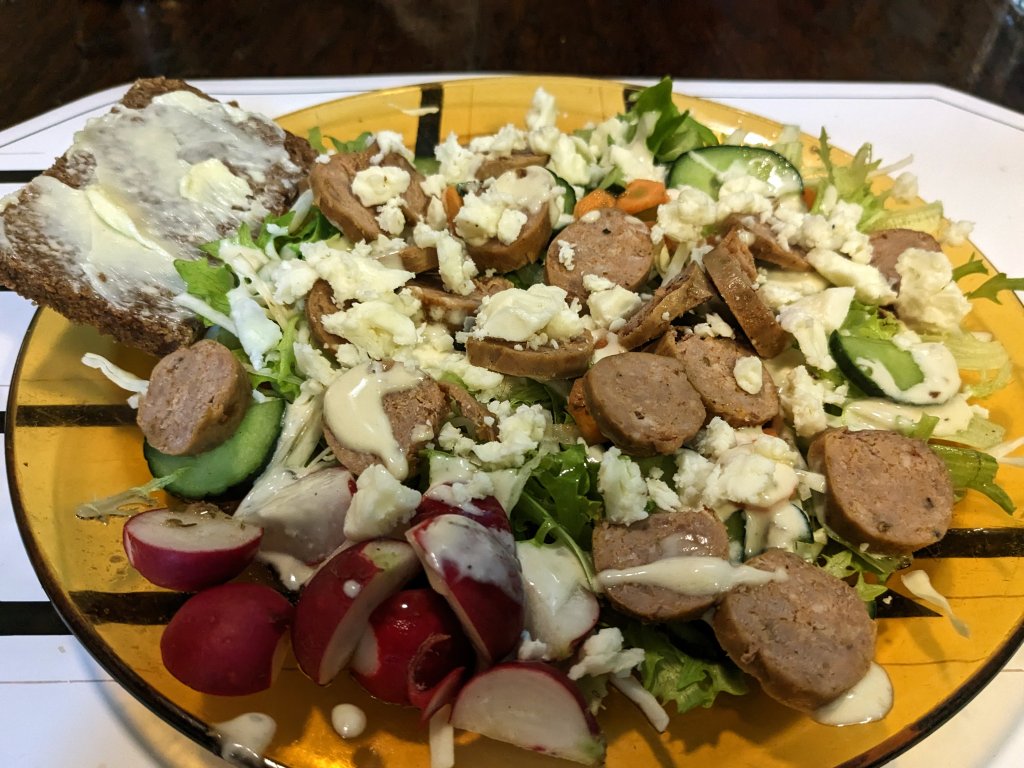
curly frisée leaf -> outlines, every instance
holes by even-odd
[[[645,657],[639,668],[642,685],[663,704],[674,702],[680,715],[699,706],[707,709],[712,706],[719,693],[738,695],[747,694],[748,688],[744,675],[720,650],[710,658],[691,655],[688,641],[698,631],[696,623],[672,627],[672,635],[657,627],[623,619],[615,621],[622,631],[626,645],[644,649]],[[707,648],[712,649],[718,647],[712,643]]]
[[[130,516],[142,510],[156,507],[157,501],[152,497],[153,493],[173,483],[188,470],[183,467],[166,475],[154,478],[147,483],[126,490],[110,496],[85,502],[77,507],[76,516],[81,519],[98,519],[103,521],[112,516]]]

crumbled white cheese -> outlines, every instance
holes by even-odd
[[[552,340],[568,340],[581,334],[585,328],[575,303],[571,306],[566,303],[567,293],[561,288],[537,283],[525,290],[513,288],[485,297],[478,312],[476,325],[470,335],[479,338],[493,338],[516,342],[527,342],[540,347]]]
[[[387,130],[375,132],[373,140],[379,151],[370,158],[370,164],[379,165],[388,154],[398,154],[411,164],[415,158],[413,152],[405,146],[403,136],[398,132]]]
[[[283,304],[293,304],[301,298],[307,295],[319,277],[315,269],[304,260],[300,259],[287,259],[273,263],[270,269],[269,280],[274,287],[273,297],[274,301]]]
[[[421,493],[401,483],[382,464],[373,464],[361,473],[357,481],[357,488],[345,517],[344,526],[345,537],[351,541],[364,541],[389,535],[412,518],[421,500]]]
[[[896,297],[886,278],[877,267],[868,263],[858,263],[831,250],[820,248],[814,248],[807,253],[806,259],[816,271],[836,286],[850,286],[854,288],[856,299],[861,302],[874,305],[890,304]]]
[[[401,234],[405,227],[406,223],[406,219],[402,206],[401,199],[397,197],[393,197],[380,207],[376,219],[377,222],[382,231],[390,235],[396,236]]]
[[[351,184],[353,193],[359,200],[362,205],[369,207],[382,205],[394,198],[401,196],[408,188],[411,180],[408,172],[403,169],[391,166],[372,166],[356,173]]]
[[[668,237],[678,243],[695,244],[703,238],[703,229],[717,220],[716,202],[704,192],[692,187],[684,187],[677,190],[669,190],[670,201],[659,206],[657,212],[657,231],[664,237]]]
[[[435,157],[439,162],[439,173],[450,185],[472,180],[482,161],[482,156],[460,145],[454,132],[449,134],[445,141],[437,146],[434,151]]]
[[[605,518],[614,523],[628,525],[648,517],[646,506],[649,498],[646,484],[639,467],[632,459],[613,446],[606,451],[602,457],[598,475],[598,490],[603,496],[605,508]]]
[[[804,365],[800,365],[788,372],[782,380],[779,393],[783,411],[792,422],[797,435],[801,437],[809,437],[828,428],[827,414],[824,408],[826,404],[840,404],[844,401],[847,390],[845,385],[839,388],[834,388],[824,380],[818,380],[811,376]]]
[[[912,248],[905,251],[898,258],[895,268],[901,279],[900,290],[895,303],[898,316],[913,329],[927,332],[950,333],[958,329],[961,321],[970,311],[970,304],[952,278],[952,268],[946,256],[940,252]]]
[[[703,338],[718,337],[731,338],[735,338],[735,333],[731,326],[726,322],[716,313],[709,312],[705,317],[706,322],[695,324],[693,328],[694,334]]]
[[[855,294],[855,289],[851,287],[828,288],[819,294],[807,296],[783,308],[779,313],[778,320],[781,326],[795,337],[801,351],[809,364],[824,371],[831,370],[837,367],[828,350],[828,336],[842,325]]]
[[[694,450],[683,449],[676,454],[676,464],[677,470],[673,477],[673,482],[678,492],[678,497],[682,506],[688,509],[693,509],[701,507],[706,483],[715,464]]]
[[[616,322],[621,321],[620,325],[641,306],[643,302],[639,295],[621,286],[613,284],[611,288],[592,292],[587,299],[587,304],[592,318],[598,327],[605,328],[611,328]]]
[[[692,445],[698,453],[705,457],[716,460],[724,453],[737,445],[737,437],[736,430],[720,417],[716,416],[698,433]]]
[[[558,244],[557,261],[568,271],[574,271],[574,263],[575,251],[573,245],[568,241],[559,239]]]
[[[400,348],[414,346],[418,340],[417,328],[412,318],[419,310],[419,302],[404,290],[401,294],[386,294],[377,299],[356,303],[346,309],[324,317],[323,324],[326,330],[342,337],[364,350],[371,357],[378,360],[393,357]]]
[[[538,87],[533,96],[530,108],[526,115],[525,120],[527,127],[531,132],[555,125],[557,115],[555,98],[541,87]]]
[[[624,639],[620,629],[616,627],[606,627],[588,638],[581,648],[579,661],[570,668],[568,675],[571,680],[578,680],[585,676],[595,676],[608,674],[617,675],[625,674],[644,661],[645,651],[641,648],[623,649]]]
[[[745,356],[737,359],[733,370],[733,374],[739,388],[748,394],[755,395],[761,392],[763,385],[763,367],[761,359],[755,356]]]

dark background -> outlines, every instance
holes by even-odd
[[[1009,0],[723,0],[716,2],[600,0],[494,0],[470,1],[363,0],[359,2],[316,0],[0,0],[0,129],[94,91],[157,73],[186,78],[488,71],[721,79],[908,81],[941,83],[1024,112],[1024,19]]]

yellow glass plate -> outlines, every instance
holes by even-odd
[[[290,658],[272,689],[256,696],[229,699],[199,694],[178,683],[163,668],[158,647],[162,628],[184,598],[149,585],[128,566],[121,545],[122,519],[103,523],[75,519],[76,505],[149,481],[140,438],[122,392],[79,362],[84,351],[97,352],[143,377],[154,361],[46,311],[39,312],[20,355],[8,409],[7,460],[16,514],[31,559],[48,594],[75,634],[117,680],[156,713],[200,743],[218,750],[210,725],[254,710],[272,715],[279,727],[267,754],[268,764],[304,768],[323,766],[429,766],[426,734],[415,712],[373,701],[344,675],[322,689],[305,678]],[[616,768],[677,765],[699,768],[725,765],[790,766],[876,766],[911,745],[964,705],[998,670],[1024,637],[1024,532],[1020,523],[974,493],[957,506],[950,537],[916,561],[972,631],[970,639],[959,636],[949,622],[910,602],[898,582],[878,621],[877,660],[887,669],[895,687],[895,706],[883,722],[839,729],[818,725],[755,691],[744,697],[721,696],[715,707],[674,717],[667,733],[657,734],[638,711],[613,691],[600,719],[609,740],[608,765]],[[620,113],[629,87],[614,82],[552,77],[514,77],[465,80],[391,89],[316,106],[279,119],[282,125],[302,136],[313,126],[344,141],[365,130],[396,129],[423,154],[452,130],[464,139],[513,122],[521,125],[536,87],[542,86],[557,98],[560,128],[570,129]],[[1001,305],[981,301],[970,318],[976,328],[993,332],[1007,345],[1018,371],[1024,357],[1024,307],[1008,299]],[[551,766],[552,759],[467,734],[457,736],[457,765]],[[677,104],[720,133],[740,128],[766,138],[778,134],[779,124],[711,102],[677,96]],[[1012,436],[1024,434],[1024,382],[1016,373],[1011,384],[984,404]],[[330,727],[330,709],[341,702],[355,702],[367,712],[369,725],[363,737],[346,743]],[[1018,503],[1024,502],[1024,470],[1003,467],[999,480]],[[965,261],[974,250],[969,244],[947,252],[956,264]],[[263,567],[253,566],[246,578],[270,580]]]

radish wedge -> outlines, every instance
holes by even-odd
[[[459,693],[452,710],[451,723],[455,728],[474,732],[490,738],[542,753],[589,765],[598,765],[603,762],[606,748],[604,738],[580,691],[572,681],[556,668],[539,662],[508,662],[494,667],[472,678]]]
[[[260,546],[262,531],[261,527],[245,524],[217,511],[153,509],[133,516],[124,526],[122,540],[129,562],[151,583],[170,589],[182,591],[195,591],[228,581],[243,571],[254,558]]]
[[[320,685],[326,685],[348,664],[361,637],[367,629],[370,615],[383,601],[398,591],[420,568],[414,549],[404,542],[389,540],[371,540],[341,551],[325,563],[306,585],[300,595],[292,628],[292,643],[295,656],[302,671]]]

